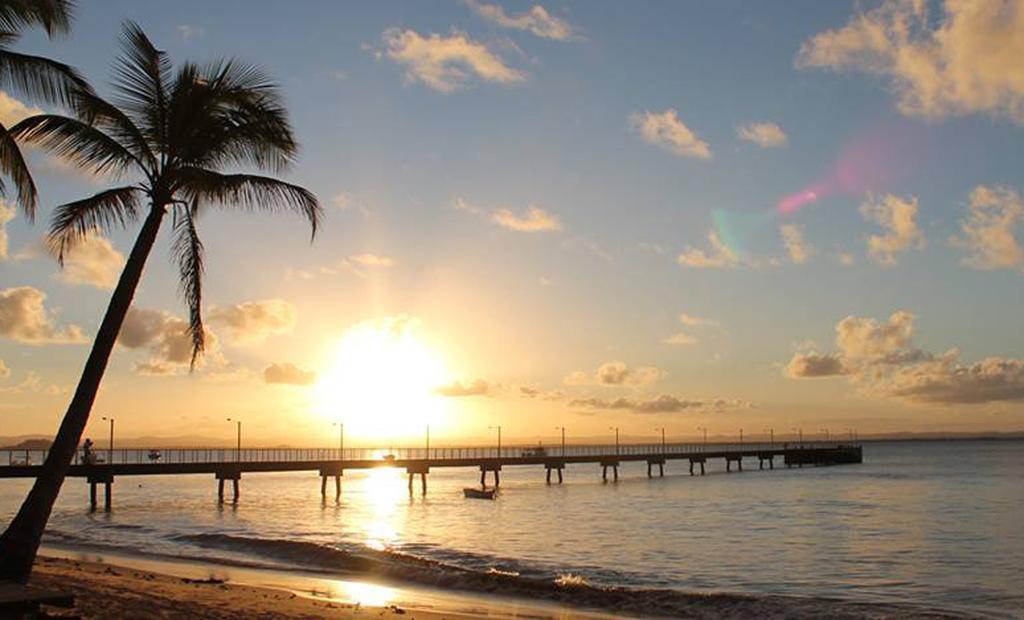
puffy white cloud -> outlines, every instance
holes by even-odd
[[[702,268],[712,268],[733,267],[738,265],[740,260],[734,251],[721,241],[716,231],[712,230],[707,236],[711,247],[710,251],[694,248],[688,246],[677,258],[677,262],[684,266]]]
[[[469,7],[482,17],[502,27],[519,30],[528,31],[538,37],[555,40],[570,40],[573,36],[572,27],[565,21],[550,14],[542,5],[534,5],[527,12],[514,15],[509,15],[500,5],[481,2],[477,0],[461,0]]]
[[[412,82],[419,81],[439,92],[449,93],[469,83],[473,76],[486,81],[502,83],[522,82],[526,78],[523,73],[506,65],[502,59],[482,43],[475,41],[464,33],[455,31],[449,36],[434,34],[425,37],[410,29],[390,28],[382,34],[388,57],[406,68],[406,79]]]
[[[780,226],[780,232],[790,260],[795,264],[802,264],[806,262],[814,252],[814,248],[804,240],[802,227],[794,224],[785,224]]]
[[[562,227],[558,217],[547,212],[539,207],[530,205],[524,215],[520,216],[507,209],[498,209],[492,215],[492,220],[503,228],[519,232],[542,232],[559,231]]]
[[[1024,249],[1017,237],[1017,231],[1024,219],[1024,202],[1016,191],[1002,187],[977,186],[971,193],[968,216],[960,222],[962,236],[951,238],[952,243],[968,252],[964,263],[978,269],[997,269],[1001,268],[1024,269]]]
[[[4,92],[0,90],[0,123],[9,128],[26,117],[44,113],[40,109],[28,106]]]
[[[864,218],[875,222],[885,230],[884,234],[868,236],[868,256],[880,264],[886,266],[891,266],[897,263],[896,255],[913,248],[920,249],[925,246],[925,238],[917,226],[918,203],[916,198],[903,199],[888,193],[880,201],[871,196],[860,206],[860,211]]]
[[[588,385],[598,385],[612,387],[623,387],[640,388],[651,384],[661,379],[666,375],[665,371],[655,367],[629,367],[623,361],[613,360],[600,365],[592,377],[581,371],[575,371],[566,376],[562,381],[567,385],[577,386]]]
[[[235,343],[243,344],[259,342],[270,336],[292,332],[297,320],[297,311],[294,305],[282,299],[268,299],[257,301],[250,301],[223,307],[213,307],[208,313],[208,319],[211,324],[224,326]]]
[[[937,356],[913,346],[914,316],[905,311],[896,311],[884,323],[871,318],[848,316],[836,325],[836,341],[839,351],[827,354],[797,353],[786,367],[786,374],[792,378],[807,378],[845,375],[867,395],[894,398],[917,404],[978,404],[991,402],[1024,400],[1024,360],[991,357],[971,364],[961,364],[956,348]]]
[[[125,256],[112,246],[109,240],[95,233],[86,236],[65,254],[64,265],[57,278],[72,285],[87,285],[106,290],[114,289],[125,262]]]
[[[16,215],[16,210],[12,207],[8,206],[4,200],[0,199],[0,261],[7,260],[9,255],[9,237],[6,228],[6,224],[14,219]]]
[[[1024,4],[1021,0],[991,1],[947,0],[942,4],[942,16],[931,13],[932,3],[921,0],[886,0],[871,10],[859,10],[844,27],[821,32],[803,43],[796,59],[796,66],[825,68],[840,71],[851,69],[887,78],[897,97],[899,110],[906,115],[934,118],[978,113],[1007,118],[1024,124],[1024,43]]]
[[[268,366],[263,373],[263,378],[266,383],[271,384],[282,384],[304,386],[313,384],[316,380],[317,376],[315,372],[302,369],[291,363],[275,363]]]
[[[11,372],[9,368],[1,358],[0,361],[0,379],[5,379],[10,376]]]
[[[826,377],[847,374],[847,370],[840,355],[836,354],[820,354],[813,352],[797,352],[787,365],[785,371],[787,376],[794,378]]]
[[[455,381],[450,384],[436,388],[434,392],[442,396],[453,397],[486,396],[493,395],[500,387],[490,383],[481,379],[476,379],[469,382]]]
[[[710,159],[712,155],[710,146],[702,140],[678,118],[677,110],[671,108],[661,112],[653,112],[647,111],[641,114],[635,114],[630,117],[630,122],[639,132],[642,138],[647,142],[664,148],[677,156],[695,157],[701,159]]]
[[[575,399],[569,402],[569,408],[596,410],[625,410],[642,414],[677,413],[690,411],[697,412],[723,411],[749,407],[749,402],[737,399],[721,399],[705,400],[684,398],[668,394],[662,394],[649,399],[618,398],[614,399],[590,398]]]
[[[760,123],[750,123],[736,128],[736,132],[739,139],[754,143],[763,148],[768,148],[781,147],[786,145],[788,141],[788,137],[781,127],[777,124],[772,122],[762,122]]]
[[[176,374],[189,368],[192,360],[193,343],[186,321],[167,312],[132,308],[127,313],[118,336],[117,343],[128,349],[148,349],[151,357],[146,361],[135,363],[134,369],[138,374],[155,375],[165,375]],[[219,350],[219,339],[207,328],[204,333],[205,337],[205,352],[204,359],[211,359],[219,363],[223,363]]]
[[[55,324],[55,318],[52,311],[47,311],[44,305],[46,294],[40,290],[30,286],[24,286],[0,290],[0,335],[23,343],[35,345],[50,344],[80,344],[86,341],[81,328],[75,325],[59,327]]]

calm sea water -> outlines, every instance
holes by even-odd
[[[213,476],[119,478],[114,486],[114,513],[88,515],[86,483],[69,479],[51,523],[49,543],[101,545],[134,552],[228,561],[253,561],[288,568],[361,569],[355,557],[388,558],[426,570],[433,566],[456,566],[475,572],[499,571],[530,579],[581,581],[597,586],[830,597],[869,602],[918,604],[981,615],[1024,616],[1024,441],[959,441],[866,444],[863,465],[764,471],[725,474],[723,464],[713,463],[705,477],[689,477],[686,462],[669,462],[665,478],[647,479],[644,463],[625,465],[619,483],[602,484],[596,464],[569,467],[565,484],[546,486],[542,467],[508,468],[502,475],[502,496],[495,502],[464,500],[461,489],[480,480],[472,469],[436,470],[430,474],[428,495],[409,495],[403,470],[346,473],[340,503],[322,502],[316,473],[256,474],[243,476],[239,505],[218,507]],[[0,518],[9,519],[28,487],[27,481],[0,481]]]

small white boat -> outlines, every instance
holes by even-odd
[[[487,499],[494,500],[498,488],[483,488],[483,489],[472,487],[464,487],[464,495],[466,498],[481,499]]]

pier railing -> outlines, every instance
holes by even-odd
[[[240,450],[221,448],[120,448],[112,450],[93,448],[94,464],[177,464],[338,461],[407,461],[411,460],[448,461],[494,459],[498,460],[580,458],[599,456],[643,457],[680,456],[695,454],[756,454],[798,449],[819,449],[849,447],[857,444],[847,441],[806,441],[802,442],[766,442],[720,443],[716,442],[635,444],[607,444],[554,446],[520,445],[493,447],[371,448],[245,448]],[[40,465],[46,460],[47,450],[0,450],[0,467],[9,466]],[[84,464],[84,453],[80,449],[76,455],[75,464]]]

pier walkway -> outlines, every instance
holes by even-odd
[[[485,486],[488,472],[492,472],[495,486],[500,485],[500,473],[505,466],[543,466],[550,484],[555,473],[558,483],[563,483],[563,471],[568,464],[594,464],[600,467],[602,479],[618,481],[620,464],[627,462],[647,462],[647,476],[664,476],[664,469],[669,460],[688,462],[689,475],[704,474],[708,460],[723,460],[727,471],[743,472],[743,463],[757,461],[759,469],[774,469],[777,457],[788,467],[810,465],[814,466],[862,463],[862,448],[859,443],[809,441],[800,443],[692,443],[599,445],[481,447],[367,449],[363,448],[325,449],[245,448],[241,449],[191,448],[95,450],[98,462],[86,464],[79,461],[71,466],[69,477],[85,478],[90,486],[90,503],[93,510],[97,505],[97,485],[104,485],[104,509],[111,510],[113,480],[118,476],[212,474],[218,482],[218,498],[223,501],[226,481],[232,481],[233,501],[239,500],[239,483],[242,473],[316,471],[321,478],[321,492],[326,498],[328,478],[334,478],[336,494],[340,494],[343,471],[384,467],[404,468],[409,476],[409,491],[413,491],[414,477],[419,474],[423,494],[427,489],[427,475],[432,468],[458,467],[479,469],[481,484]],[[33,478],[39,475],[47,452],[38,450],[0,450],[0,478]]]

